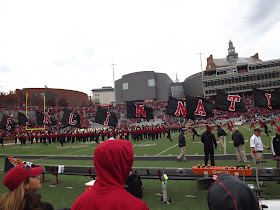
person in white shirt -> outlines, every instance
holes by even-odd
[[[257,161],[262,161],[263,159],[263,152],[264,148],[268,150],[270,150],[270,147],[268,147],[263,144],[260,136],[261,130],[260,128],[255,128],[254,131],[254,133],[250,139],[250,141],[251,155],[258,169],[262,169],[263,168],[263,164],[261,163],[256,164]],[[261,181],[259,182],[260,186],[267,186],[262,182]]]

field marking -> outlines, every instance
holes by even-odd
[[[156,155],[157,156],[158,156],[163,153],[175,147],[175,146],[179,146],[177,145],[180,143],[176,144],[169,148],[163,151]],[[190,139],[192,136],[193,135],[189,136],[186,140]],[[201,131],[197,132],[199,133],[203,132]]]
[[[92,148],[87,148],[87,149],[76,151],[69,152],[67,153],[61,154],[58,156],[65,156],[63,155],[68,156],[70,155],[68,154],[76,153],[82,151],[82,152],[90,149],[94,149]],[[33,161],[36,160],[34,161],[46,160],[52,157],[44,157],[46,158],[35,159],[31,159],[31,161]],[[80,155],[83,156],[85,155]]]
[[[175,147],[175,146],[179,146],[176,144],[171,147],[163,151],[156,155],[157,156],[158,156],[163,153]]]

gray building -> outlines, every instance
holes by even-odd
[[[164,73],[157,73],[153,71],[144,71],[142,72],[138,72],[132,73],[125,75],[123,75],[121,79],[115,81],[115,86],[116,100],[117,104],[124,103],[127,101],[133,101],[156,100],[168,100],[169,96],[171,96],[171,84],[174,83],[168,75]]]

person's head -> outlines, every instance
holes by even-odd
[[[245,183],[228,173],[221,173],[217,178],[215,182],[209,187],[208,196],[207,195],[208,205],[210,210],[228,210],[243,209],[258,210],[258,203],[256,195],[252,189]]]
[[[277,130],[277,134],[280,135],[280,126],[278,126],[276,130]]]
[[[207,131],[210,132],[211,132],[212,129],[211,126],[207,125],[206,128]]]
[[[98,177],[96,181],[94,186],[99,187],[112,189],[121,188],[124,186],[124,183],[127,178],[132,167],[134,156],[132,145],[130,141],[117,140],[111,141],[110,140],[104,142],[96,147],[94,154],[94,163],[96,172]]]
[[[23,183],[25,189],[26,189],[31,192],[35,192],[37,190],[41,188],[40,177],[39,175],[42,173],[43,169],[42,167],[37,167],[33,168],[28,166],[29,165],[21,164],[11,169],[10,170],[5,176],[3,180],[3,185],[6,186],[9,190],[13,190],[15,189]]]
[[[10,190],[0,198],[0,209],[20,209],[18,210],[24,209],[26,203],[24,197],[29,193],[33,193],[37,190],[41,188],[41,185],[39,175],[42,173],[43,169],[42,167],[38,167],[32,168],[24,164],[21,164],[11,169],[10,170],[5,176],[3,180],[3,185],[7,187]]]
[[[237,127],[235,127],[235,131],[238,132],[239,132],[239,128]]]
[[[261,132],[261,129],[257,127],[257,128],[254,129],[254,133],[256,136],[260,136]]]

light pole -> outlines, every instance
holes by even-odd
[[[113,81],[114,95],[114,103],[115,107],[117,103],[116,102],[116,91],[115,88],[116,90],[115,85],[114,72],[114,66],[118,64],[115,64],[112,57],[112,64],[111,64],[113,67]]]

